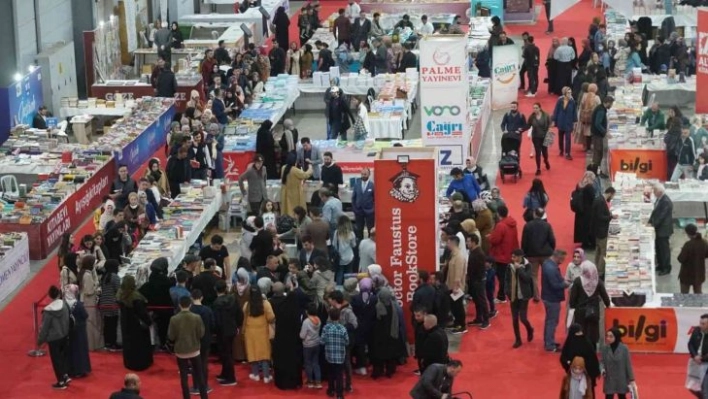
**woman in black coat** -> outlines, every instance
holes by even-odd
[[[171,198],[176,198],[181,192],[181,184],[190,182],[192,177],[192,169],[189,163],[188,155],[188,151],[185,147],[180,146],[175,155],[170,156],[166,168],[166,174],[167,174]]]
[[[123,357],[124,367],[130,370],[137,371],[141,371],[150,367],[153,362],[153,351],[150,334],[150,328],[151,320],[147,311],[147,301],[143,295],[138,292],[134,276],[130,275],[126,275],[122,280],[120,289],[118,293],[118,301],[120,309],[120,318],[123,347]]]
[[[591,262],[586,260],[581,265],[581,276],[575,279],[570,289],[569,300],[568,306],[574,310],[574,323],[580,324],[583,330],[595,348],[600,338],[599,316],[600,312],[600,300],[604,303],[605,307],[610,307],[610,300],[605,288],[602,280],[600,280],[596,266]]]
[[[269,120],[265,120],[261,125],[257,132],[256,139],[256,153],[262,155],[264,159],[264,165],[266,169],[268,179],[278,179],[279,177],[276,167],[275,142],[272,132],[273,123]]]
[[[383,288],[379,290],[375,307],[376,311],[376,318],[372,332],[369,353],[373,367],[372,378],[376,379],[384,375],[390,377],[395,373],[397,364],[402,354],[400,352],[400,323],[405,323],[405,321],[399,319],[398,313],[391,290],[387,288]]]
[[[91,372],[91,364],[89,354],[87,327],[88,314],[82,302],[77,300],[78,285],[71,284],[65,287],[64,295],[64,299],[69,307],[74,320],[74,326],[69,335],[69,370],[68,375],[72,378],[79,378],[84,377]]]
[[[596,195],[594,186],[594,182],[596,178],[594,172],[586,171],[581,181],[576,187],[571,199],[571,208],[575,215],[574,222],[574,243],[580,243],[583,249],[589,249],[594,248],[594,238],[591,233],[592,211],[592,205]]]
[[[376,306],[377,300],[376,296],[373,292],[373,281],[368,277],[362,279],[359,283],[359,293],[353,296],[351,302],[351,306],[358,323],[352,357],[354,369],[359,371],[360,374],[365,374],[366,368],[368,361],[366,350],[366,345],[371,342],[374,326],[376,322]]]
[[[560,362],[566,373],[570,373],[570,366],[572,361],[576,356],[584,359],[587,372],[591,379],[593,392],[596,385],[596,381],[600,374],[600,367],[598,358],[594,347],[584,334],[581,325],[576,323],[569,327],[567,337],[561,351]]]
[[[273,19],[273,24],[275,27],[275,34],[278,45],[281,49],[285,50],[289,48],[289,31],[290,21],[284,7],[279,7],[276,11],[275,15]]]
[[[167,333],[170,319],[173,314],[173,305],[169,290],[173,285],[168,276],[168,262],[167,258],[161,257],[156,259],[151,263],[149,279],[139,290],[147,301],[148,306],[153,307],[160,307],[163,309],[155,310],[151,310],[153,318],[157,325],[157,330],[160,344],[164,346],[167,341]]]

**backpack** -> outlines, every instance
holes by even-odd
[[[583,207],[582,204],[582,196],[583,192],[580,188],[576,188],[571,194],[570,205],[571,210],[575,213],[581,212]]]
[[[280,235],[290,231],[296,227],[295,221],[291,216],[287,215],[279,215],[277,222],[277,231]]]

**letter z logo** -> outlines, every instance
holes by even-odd
[[[456,116],[460,115],[461,111],[460,107],[456,106],[437,106],[427,107],[427,106],[423,108],[427,116],[440,116],[447,115]]]

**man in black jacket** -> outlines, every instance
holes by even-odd
[[[435,314],[437,318],[438,324],[440,327],[445,328],[449,320],[450,309],[451,305],[450,290],[445,283],[444,273],[441,271],[437,271],[431,276],[433,277],[431,282],[432,286],[436,289],[436,293],[433,310],[433,314]]]
[[[430,283],[430,273],[425,270],[420,270],[418,273],[418,285],[413,295],[411,306],[412,309],[424,309],[426,314],[433,314],[436,294],[436,290]]]
[[[303,268],[309,265],[311,269],[315,270],[314,269],[314,260],[320,257],[327,258],[327,254],[319,249],[315,248],[314,244],[313,239],[310,235],[303,235],[300,240],[303,248],[299,252],[298,257],[300,265],[302,265]]]
[[[511,107],[509,111],[504,115],[502,120],[501,127],[502,132],[507,132],[514,133],[519,135],[519,141],[521,141],[521,133],[525,130],[526,126],[526,119],[524,115],[518,109],[518,102],[515,101],[511,103]]]
[[[46,119],[49,115],[46,106],[40,106],[32,121],[32,128],[43,130],[47,130],[47,126]]]
[[[124,386],[120,391],[112,393],[109,399],[143,399],[139,396],[140,388],[140,380],[137,375],[132,373],[127,373],[124,378]]]
[[[361,11],[358,17],[354,21],[352,28],[352,45],[355,51],[359,51],[361,46],[367,42],[371,29],[371,21],[367,19],[364,11]]]
[[[405,73],[408,68],[418,69],[418,60],[416,55],[411,51],[412,47],[411,43],[403,43],[403,49],[404,51],[401,60],[398,72]]]
[[[461,371],[462,367],[462,363],[457,360],[451,360],[445,364],[434,364],[429,366],[420,378],[410,393],[411,398],[416,399],[447,399],[451,396],[454,379]]]
[[[475,235],[470,235],[466,237],[466,244],[468,249],[467,276],[467,283],[469,294],[472,298],[475,304],[476,315],[473,321],[466,323],[469,325],[476,325],[483,330],[489,328],[489,308],[486,297],[486,271],[485,267],[486,257],[479,244],[479,238]]]
[[[217,297],[216,287],[216,283],[219,279],[215,273],[216,263],[214,259],[205,259],[204,264],[204,270],[193,278],[192,285],[192,289],[199,289],[203,295],[203,301],[206,306],[211,306]]]
[[[505,295],[509,298],[512,316],[512,321],[515,338],[515,342],[512,348],[519,348],[522,344],[520,334],[520,330],[519,321],[524,324],[527,332],[527,338],[528,342],[532,342],[534,330],[527,317],[529,299],[535,294],[533,285],[534,283],[530,275],[531,266],[525,258],[523,250],[519,249],[513,251],[512,256],[512,260],[506,273],[505,291]]]
[[[534,211],[534,219],[528,222],[524,227],[522,233],[521,248],[531,265],[531,276],[533,280],[533,298],[535,302],[540,302],[540,292],[538,286],[538,271],[541,265],[547,258],[551,256],[556,247],[556,242],[552,226],[543,218],[545,213],[543,209],[539,208]]]
[[[664,185],[658,184],[653,187],[653,192],[656,199],[654,207],[649,219],[649,224],[655,228],[655,250],[657,262],[656,270],[659,276],[667,275],[671,273],[671,259],[670,238],[673,233],[673,221],[672,217],[673,205],[671,200],[665,193]]]
[[[244,315],[242,310],[236,301],[234,295],[227,295],[227,285],[223,280],[219,280],[216,284],[217,298],[214,302],[213,306],[215,325],[215,329],[219,350],[220,360],[222,368],[220,373],[216,378],[220,385],[225,386],[232,386],[237,384],[234,372],[234,362],[232,349],[234,338],[243,322]]]
[[[595,165],[600,166],[606,155],[605,143],[608,130],[608,119],[607,115],[608,111],[612,106],[614,101],[613,97],[608,95],[603,100],[602,104],[599,105],[593,110],[591,118],[591,129],[593,153],[592,160],[592,164]],[[601,170],[600,176],[605,178],[609,177],[609,172],[606,170]]]
[[[534,36],[528,36],[527,43],[524,47],[522,55],[524,65],[528,74],[529,88],[527,94],[532,95],[536,94],[538,87],[538,75],[540,59],[540,50],[534,43]]]
[[[677,182],[682,177],[686,179],[690,179],[693,178],[693,169],[696,158],[695,144],[690,134],[689,126],[684,125],[682,128],[681,135],[678,141],[676,151],[677,163],[671,175],[670,180],[673,182]]]
[[[329,128],[328,133],[328,139],[338,139],[341,135],[341,139],[347,141],[347,130],[354,124],[354,117],[348,103],[342,95],[340,90],[337,86],[331,87],[331,98],[329,102],[326,106],[326,115]]]
[[[254,226],[257,230],[256,234],[253,238],[249,248],[252,252],[251,263],[254,269],[266,264],[266,259],[273,254],[273,236],[271,232],[263,228],[264,226],[262,217],[259,216],[254,219]]]
[[[613,217],[609,208],[609,203],[614,197],[616,190],[612,187],[608,187],[605,191],[603,196],[596,197],[593,202],[592,207],[592,233],[595,238],[596,243],[595,254],[595,263],[600,276],[604,281],[605,269],[605,258],[607,247],[607,243],[609,227],[610,222]]]
[[[376,60],[374,52],[371,50],[370,46],[366,43],[362,43],[360,50],[365,52],[365,56],[362,65],[362,69],[367,71],[373,75],[374,75],[376,68]]]
[[[708,342],[706,342],[706,335],[708,335],[708,314],[701,314],[700,319],[699,326],[693,328],[688,343],[688,350],[693,361],[698,365],[708,363]],[[708,393],[708,375],[702,379],[701,391],[690,391],[698,398],[704,398],[703,394]]]
[[[343,173],[341,167],[334,162],[332,152],[326,151],[323,155],[323,164],[321,170],[321,178],[323,185],[331,184],[333,194],[338,195],[339,184],[340,185],[344,184],[343,177]]]
[[[156,87],[156,97],[174,98],[178,86],[174,72],[173,72],[169,63],[165,63],[164,67],[160,72],[157,78]]]
[[[225,44],[224,40],[218,40],[218,47],[214,51],[214,57],[217,61],[217,65],[226,65],[231,64],[231,58]]]
[[[424,317],[423,325],[425,332],[425,338],[420,348],[419,360],[420,372],[423,373],[430,366],[437,363],[445,363],[449,360],[448,353],[448,346],[449,346],[447,334],[442,327],[438,326],[437,316],[429,314]]]

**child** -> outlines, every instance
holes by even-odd
[[[485,260],[486,280],[486,288],[485,286],[487,300],[489,305],[489,318],[490,320],[498,315],[498,314],[495,308],[495,280],[496,272],[495,267],[496,263],[494,258],[488,255]]]
[[[307,319],[304,320],[300,331],[300,337],[303,342],[303,351],[304,365],[306,376],[306,387],[312,389],[321,389],[321,371],[319,363],[320,336],[321,322],[317,315],[318,311],[318,306],[314,303],[309,303],[307,309]]]
[[[344,398],[343,380],[344,374],[344,365],[347,348],[349,342],[347,330],[343,325],[339,323],[341,311],[336,307],[332,307],[329,311],[329,323],[322,329],[321,343],[324,347],[325,357],[329,371],[329,379],[327,392],[328,396],[334,396],[338,399]]]
[[[274,202],[268,200],[263,203],[261,210],[261,216],[263,220],[265,229],[271,229],[271,228],[275,230],[277,226],[277,216],[274,209]]]

